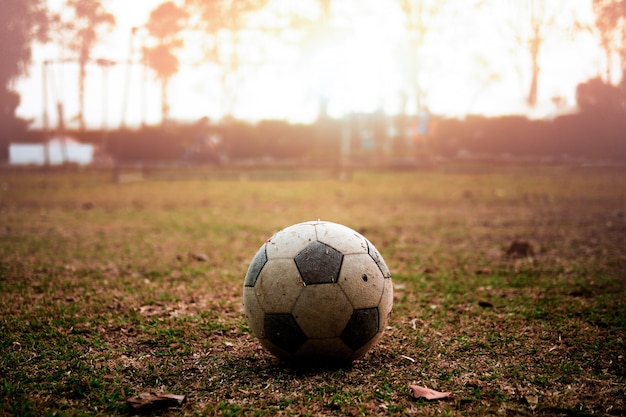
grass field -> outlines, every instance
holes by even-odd
[[[112,184],[108,173],[0,172],[0,415],[103,415],[132,414],[125,399],[152,389],[187,396],[184,405],[164,412],[169,415],[448,415],[506,415],[570,416],[626,415],[626,172],[566,167],[502,167],[496,168],[402,172],[355,172],[350,182],[285,174],[283,179],[152,181]],[[290,224],[317,218],[342,223],[360,232],[376,245],[391,269],[394,286],[394,308],[386,335],[363,359],[341,369],[299,368],[282,364],[263,349],[249,332],[242,306],[243,278],[253,255],[267,237]],[[411,398],[410,383],[453,393],[452,398],[432,401]],[[533,254],[506,253],[514,240],[530,242]]]

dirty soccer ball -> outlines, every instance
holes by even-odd
[[[363,356],[376,342],[384,330],[392,308],[393,290],[389,270],[379,252],[365,237],[348,227],[331,222],[313,221],[290,226],[275,234],[262,245],[249,266],[244,283],[244,305],[247,318],[253,333],[268,350],[281,359],[292,360],[327,360],[339,362],[349,362]]]

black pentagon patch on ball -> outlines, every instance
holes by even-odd
[[[265,337],[276,346],[288,352],[293,353],[297,351],[304,343],[308,339],[300,328],[295,319],[290,313],[276,313],[274,314],[266,314],[264,320],[264,327]]]
[[[244,287],[254,287],[257,279],[263,267],[267,261],[266,247],[265,244],[258,250],[249,267],[244,280]]]
[[[343,258],[343,255],[335,249],[319,241],[315,241],[302,250],[294,259],[301,276],[306,285],[333,283],[337,282]]]
[[[377,307],[370,308],[358,309],[354,310],[352,315],[340,337],[343,342],[353,350],[357,350],[363,346],[377,334],[379,326],[379,313]]]
[[[384,278],[390,278],[391,274],[384,260],[376,248],[368,240],[368,253],[376,263],[381,271]]]

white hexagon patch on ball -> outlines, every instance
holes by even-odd
[[[348,362],[362,357],[377,341],[383,332],[392,308],[393,291],[389,270],[378,250],[361,234],[343,225],[322,221],[314,221],[293,225],[278,232],[264,243],[254,257],[245,276],[243,301],[247,319],[253,333],[267,349],[279,358],[289,360],[306,359]]]

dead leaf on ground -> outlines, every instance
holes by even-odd
[[[144,305],[135,310],[139,312],[140,315],[149,317],[153,316],[162,315],[165,309],[161,306],[151,305]]]
[[[207,262],[209,259],[208,255],[204,253],[190,253],[189,256],[191,259],[200,262]]]
[[[126,402],[135,409],[148,409],[152,410],[157,409],[165,409],[182,405],[185,399],[185,396],[162,392],[142,392],[136,396],[127,398]]]
[[[424,398],[428,400],[432,400],[448,398],[452,396],[452,392],[441,392],[424,387],[416,385],[411,385],[408,387],[412,390],[413,398]]]
[[[537,406],[539,401],[539,399],[537,395],[527,395],[524,397],[530,408],[534,410]]]

